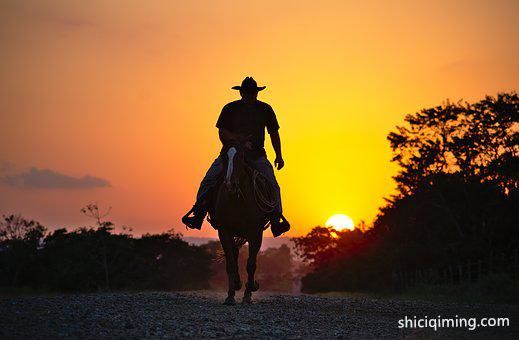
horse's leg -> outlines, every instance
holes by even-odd
[[[247,262],[247,270],[248,278],[244,295],[243,300],[244,303],[252,303],[252,292],[259,290],[259,285],[254,279],[256,268],[256,262],[258,253],[261,247],[262,241],[262,230],[260,233],[254,237],[249,240],[249,256]]]
[[[241,290],[242,284],[239,271],[239,248],[233,238],[232,247],[233,245],[233,250],[234,260],[236,264],[236,273],[234,281],[234,287],[235,291]]]
[[[226,260],[226,270],[228,278],[228,295],[224,303],[224,304],[229,305],[235,305],[235,278],[237,274],[237,262],[235,261],[234,250],[234,241],[233,236],[219,229],[218,233],[221,244],[224,251],[225,256]]]

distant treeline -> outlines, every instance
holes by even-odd
[[[172,231],[154,235],[146,234],[138,238],[125,231],[115,233],[113,223],[102,221],[96,205],[89,205],[82,211],[97,219],[96,225],[70,231],[60,229],[50,232],[38,222],[24,219],[21,215],[4,216],[0,223],[0,291],[19,291],[42,292],[55,291],[66,292],[110,290],[186,290],[219,288],[224,286],[225,273],[224,262],[220,261],[222,252],[219,242],[213,242],[200,246],[191,245],[181,239],[181,235]],[[295,281],[293,275],[293,259],[290,249],[285,246],[278,249],[270,249],[260,252],[257,263],[265,269],[260,278],[264,289],[291,291]],[[247,249],[246,245],[242,250],[240,257],[243,269]]]
[[[28,221],[19,216],[4,216],[0,238],[0,286],[6,288],[25,288],[44,291],[84,291],[130,289],[176,290],[209,288],[208,282],[211,275],[211,256],[201,248],[190,245],[182,240],[179,235],[172,232],[155,235],[144,235],[137,239],[126,233],[113,233],[112,223],[106,222],[96,227],[82,228],[72,231],[59,229],[47,234],[45,228],[35,221]]]
[[[449,103],[408,115],[405,119],[406,123],[388,136],[394,155],[393,161],[398,163],[401,169],[395,179],[399,192],[387,200],[387,205],[382,207],[372,227],[340,232],[336,232],[328,228],[316,227],[308,235],[294,239],[297,251],[314,269],[302,279],[302,289],[306,292],[331,291],[335,290],[382,291],[401,289],[401,284],[416,281],[442,284],[464,279],[477,280],[479,276],[495,271],[506,273],[508,281],[517,280],[517,252],[519,245],[519,100],[516,92],[486,98],[474,104],[464,103]]]

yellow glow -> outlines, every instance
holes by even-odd
[[[279,122],[285,168],[275,172],[281,188],[284,214],[292,226],[287,236],[303,236],[326,217],[347,207],[349,216],[356,221],[365,220],[369,226],[387,197],[395,192],[393,177],[397,171],[386,136],[410,113],[440,104],[444,99],[475,101],[498,92],[519,89],[519,44],[513,44],[519,34],[517,19],[519,0],[432,1],[383,0],[275,1],[133,1],[85,1],[27,0],[22,2],[0,1],[0,46],[9,46],[0,50],[0,126],[10,127],[0,133],[0,177],[16,175],[31,168],[46,169],[77,178],[89,175],[109,180],[111,187],[76,190],[26,190],[0,183],[0,213],[18,213],[38,220],[50,228],[83,226],[91,221],[78,212],[87,202],[98,202],[101,207],[114,207],[109,217],[115,224],[131,226],[135,233],[157,233],[173,228],[187,236],[216,237],[218,233],[206,223],[202,230],[186,230],[179,220],[193,204],[200,181],[221,148],[215,122],[224,104],[239,98],[239,93],[230,89],[248,75],[267,87],[258,97],[273,106]],[[271,162],[275,158],[268,135],[264,143]]]
[[[341,231],[345,229],[351,230],[355,229],[353,220],[349,217],[343,214],[337,214],[333,215],[327,220],[326,225],[328,227],[333,227],[336,231]]]

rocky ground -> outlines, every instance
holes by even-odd
[[[519,306],[505,305],[475,305],[441,304],[370,298],[299,296],[263,293],[256,294],[252,305],[238,303],[234,306],[222,306],[224,293],[206,292],[120,292],[84,294],[0,297],[0,339],[29,338],[217,338],[223,337],[244,338],[321,338],[326,339],[339,337],[350,338],[484,338],[519,338]],[[510,317],[510,326],[502,328],[479,328],[473,331],[465,329],[398,329],[398,320],[406,317],[446,317]]]

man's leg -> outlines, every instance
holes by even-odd
[[[272,165],[266,157],[261,157],[253,161],[251,161],[251,165],[262,174],[273,188],[275,192],[277,203],[272,213],[270,218],[272,234],[276,237],[289,230],[291,225],[282,216],[282,206],[281,201],[280,188],[275,177],[274,170]]]
[[[200,184],[199,189],[196,196],[197,203],[201,203],[205,200],[205,196],[209,190],[211,190],[216,184],[222,172],[223,168],[223,162],[220,155],[214,161],[206,173]]]
[[[223,163],[221,158],[219,155],[214,161],[206,173],[206,174],[200,184],[199,191],[198,189],[196,202],[192,209],[182,218],[182,222],[190,228],[195,229],[200,229],[207,212],[207,208],[206,195],[216,184],[223,169]],[[194,216],[189,216],[192,212]]]

